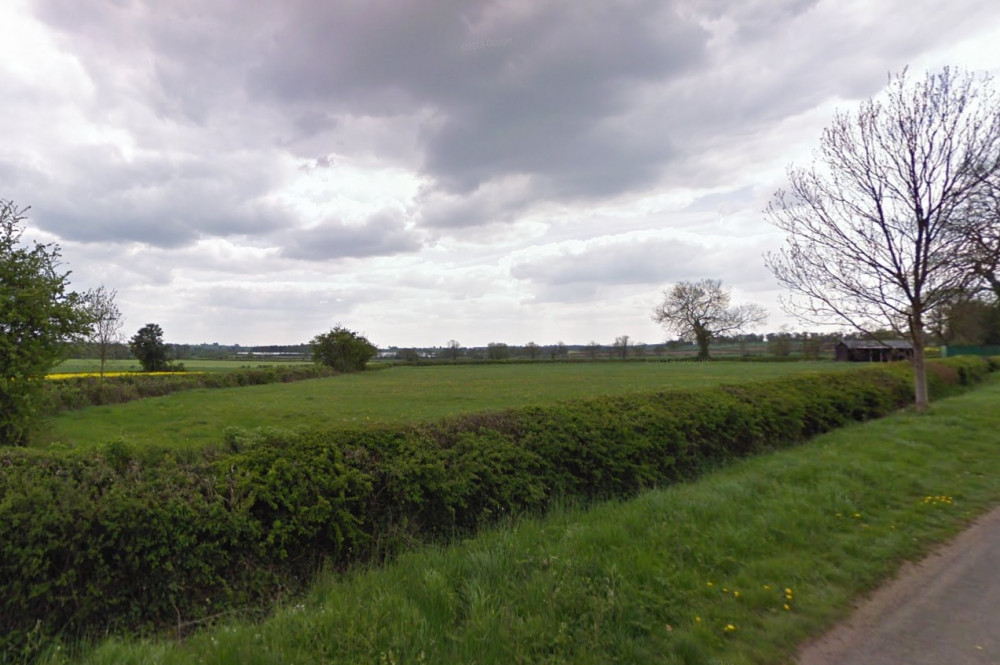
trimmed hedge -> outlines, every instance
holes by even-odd
[[[324,563],[339,566],[379,558],[429,538],[467,533],[502,516],[542,510],[560,496],[588,500],[629,496],[645,488],[691,478],[730,459],[793,444],[848,422],[880,417],[912,401],[911,377],[905,367],[894,366],[750,384],[583,400],[556,405],[459,416],[431,424],[352,431],[229,430],[221,449],[200,454],[135,449],[111,442],[98,452],[57,452],[7,448],[0,453],[0,661],[23,661],[53,639],[73,641],[123,631],[183,630],[193,624],[240,608],[260,607],[302,589]],[[993,367],[981,358],[956,358],[932,364],[931,392],[936,398],[982,380]]]

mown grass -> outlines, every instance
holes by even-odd
[[[120,405],[94,407],[62,414],[50,420],[34,439],[37,445],[91,446],[121,439],[132,444],[197,448],[220,444],[225,427],[297,426],[344,427],[433,420],[455,414],[550,403],[583,397],[620,394],[676,387],[695,387],[762,380],[797,374],[856,369],[852,364],[825,362],[777,363],[710,362],[706,363],[607,363],[518,364],[502,365],[401,367],[301,382],[226,389],[197,390]]]
[[[184,641],[108,641],[79,657],[85,663],[555,663],[789,663],[797,645],[847,613],[851,600],[890,576],[903,560],[916,558],[1000,500],[1000,380],[994,378],[986,388],[934,404],[928,416],[905,413],[832,432],[796,449],[757,457],[708,475],[698,482],[646,493],[635,500],[559,510],[542,519],[525,519],[449,547],[429,548],[403,556],[383,569],[324,575],[310,594],[262,622],[231,622],[191,636]],[[53,652],[47,662],[68,662],[62,654]]]

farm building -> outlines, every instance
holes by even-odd
[[[912,343],[902,340],[875,341],[871,340],[843,340],[835,346],[835,360],[840,361],[867,362],[883,362],[912,359],[913,355]]]

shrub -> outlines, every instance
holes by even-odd
[[[377,347],[366,338],[358,333],[337,325],[329,332],[316,336],[310,343],[312,349],[314,361],[332,368],[341,372],[351,372],[364,370],[368,361],[376,355]]]

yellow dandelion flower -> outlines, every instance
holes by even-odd
[[[791,609],[791,608],[789,604],[785,603],[783,606],[783,607],[785,611],[790,611]]]
[[[735,625],[730,623],[726,625],[724,629],[726,633],[732,632],[734,632],[738,629]]]

